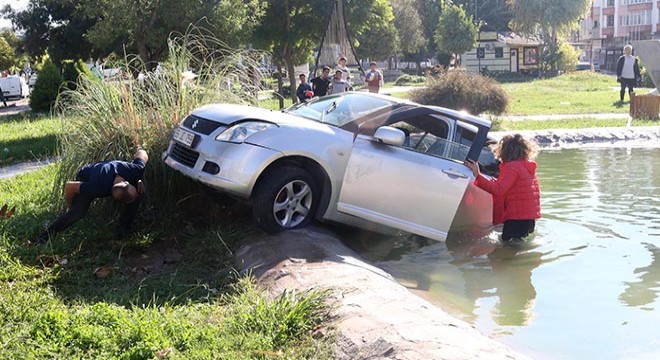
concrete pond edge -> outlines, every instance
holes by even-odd
[[[370,264],[346,246],[333,234],[326,230],[311,227],[304,229],[288,231],[264,237],[248,239],[235,255],[236,266],[241,272],[251,273],[273,297],[285,291],[303,291],[311,289],[330,290],[329,298],[333,311],[329,327],[321,330],[331,332],[336,336],[333,359],[410,359],[527,359],[527,357],[480,333],[474,326],[455,318],[418,296],[400,284],[388,273]]]

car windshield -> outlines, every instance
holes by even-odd
[[[293,114],[317,121],[341,127],[342,126],[356,119],[386,107],[392,106],[398,103],[389,100],[364,94],[353,93],[349,94],[323,97],[306,103],[297,104],[285,110],[286,113]]]

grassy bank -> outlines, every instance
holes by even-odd
[[[56,237],[44,247],[30,244],[47,220],[53,220],[56,210],[50,209],[52,185],[57,171],[56,164],[0,183],[0,203],[16,207],[16,215],[0,223],[0,359],[20,358],[191,359],[329,358],[328,338],[312,339],[311,331],[326,319],[326,309],[323,303],[324,293],[288,294],[271,300],[247,279],[238,279],[231,265],[231,254],[242,238],[249,234],[251,228],[241,208],[199,203],[195,194],[177,205],[181,213],[206,212],[206,222],[196,222],[175,216],[162,224],[140,221],[140,232],[131,238],[116,240],[110,236],[114,214],[104,212],[100,206],[93,206],[90,214],[71,229]]]
[[[61,132],[62,124],[58,118],[51,117],[46,114],[32,113],[23,113],[23,114],[4,116],[0,117],[0,166],[8,165],[19,162],[47,158],[55,155],[57,148],[57,135]]]

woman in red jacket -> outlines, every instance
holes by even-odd
[[[504,222],[502,237],[503,242],[513,239],[521,239],[533,232],[535,227],[535,220],[541,217],[540,200],[540,190],[536,172],[537,164],[533,161],[538,151],[535,143],[519,134],[504,136],[493,150],[496,158],[501,162],[499,176],[495,179],[489,179],[480,174],[478,165],[472,161],[466,161],[466,165],[472,170],[476,178],[475,184],[486,191],[493,195],[495,213],[493,217],[495,224]]]

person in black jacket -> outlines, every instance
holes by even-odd
[[[617,60],[617,81],[621,84],[620,97],[620,101],[624,102],[625,89],[628,88],[629,96],[630,97],[634,90],[634,86],[636,85],[637,79],[641,78],[638,59],[631,54],[633,49],[631,45],[626,45],[624,48],[624,54]]]
[[[92,202],[98,198],[111,197],[116,201],[126,204],[115,229],[115,235],[121,237],[128,234],[134,218],[137,213],[140,198],[145,190],[142,180],[148,156],[146,151],[139,149],[135,154],[132,162],[120,161],[116,160],[99,162],[85,165],[77,172],[76,181],[68,181],[64,188],[67,211],[61,215],[44,231],[39,236],[38,243],[42,244],[48,241],[51,236],[66,229],[85,216]]]
[[[300,102],[303,102],[307,99],[311,99],[310,92],[313,97],[312,87],[306,80],[306,76],[305,74],[301,74],[299,75],[300,83],[296,92],[297,98],[298,98]]]

